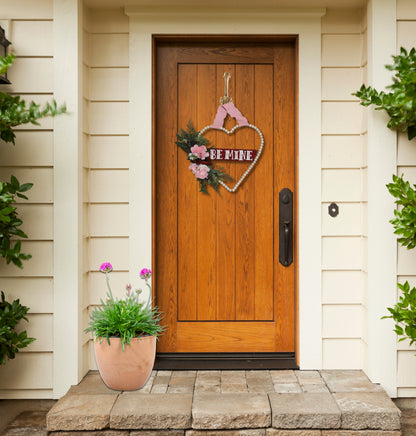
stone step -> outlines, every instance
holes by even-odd
[[[149,436],[154,435],[181,436],[213,435],[228,436],[400,436],[400,411],[380,387],[371,383],[362,371],[263,371],[156,371],[142,390],[131,392],[112,391],[105,386],[96,372],[89,373],[79,385],[72,387],[66,395],[57,402],[47,415],[47,428],[50,434],[75,436],[85,434],[105,436]]]

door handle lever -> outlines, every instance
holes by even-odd
[[[285,221],[283,225],[284,237],[284,241],[285,261],[285,265],[288,265],[289,250],[290,236],[290,223],[289,221]]]

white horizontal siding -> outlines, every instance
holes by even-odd
[[[48,352],[19,352],[13,360],[8,362],[5,366],[0,366],[0,389],[26,389],[52,389],[52,383],[53,354]]]
[[[53,170],[50,168],[34,168],[4,167],[0,169],[0,179],[6,181],[10,182],[11,175],[13,175],[19,180],[20,184],[28,183],[29,182],[33,183],[33,187],[26,193],[28,200],[21,199],[17,198],[17,203],[31,204],[32,203],[53,203]]]
[[[91,169],[129,169],[129,136],[89,136],[89,160]]]
[[[24,268],[22,269],[18,268],[11,264],[7,265],[3,260],[0,263],[0,277],[52,277],[53,273],[53,241],[27,241],[23,240],[22,245],[21,252],[31,254],[32,258],[28,260],[24,261]]]
[[[2,85],[0,88],[2,91],[21,94],[23,93],[27,94],[46,93],[52,94],[53,78],[53,58],[17,58],[8,71],[8,77],[12,84],[10,85]],[[27,80],[29,76],[31,80]],[[36,101],[41,101],[36,98]]]
[[[323,271],[322,276],[323,291],[322,300],[323,304],[337,304],[341,305],[348,304],[361,304],[363,301],[363,297],[364,285],[361,271],[342,271],[336,270],[334,271]]]
[[[366,63],[365,32],[363,25],[363,12],[359,10],[333,10],[329,8],[322,20],[322,202],[322,311],[323,367],[330,369],[363,368],[365,360],[365,295],[363,273],[365,253],[363,235],[363,202],[366,183],[364,179],[365,147],[362,133],[366,131],[365,119],[357,98],[351,95],[360,88],[363,80],[363,67]],[[336,217],[329,216],[328,206],[333,202],[338,205],[339,212]]]
[[[108,235],[117,236],[128,237],[129,233],[129,210],[127,202],[126,204],[90,204],[89,210],[90,236],[95,237],[99,236],[104,237]]]
[[[339,169],[335,170],[331,169],[326,169],[322,171],[322,201],[325,202],[358,202],[362,200],[362,172],[358,169]]]
[[[129,201],[128,177],[129,177],[128,170],[90,170],[89,189],[89,201],[92,203],[125,203]]]
[[[343,34],[341,35],[327,34],[322,35],[322,67],[361,67],[361,50],[362,38],[361,34]]]
[[[362,232],[362,223],[361,210],[362,206],[361,203],[344,203],[338,202],[339,215],[335,217],[330,216],[328,210],[331,203],[322,203],[322,235],[327,236],[360,236]]]
[[[364,355],[364,344],[362,339],[339,339],[323,339],[323,365],[324,369],[355,369],[359,368],[363,365]]]
[[[129,117],[128,102],[91,102],[89,106],[89,133],[92,135],[126,135],[129,131]]]
[[[358,68],[322,68],[322,100],[327,101],[356,101],[359,99],[351,94],[355,92],[359,89],[362,83],[362,73],[361,68],[357,67]]]
[[[53,278],[33,277],[23,277],[9,278],[1,276],[1,289],[4,290],[8,302],[19,298],[21,304],[30,308],[29,314],[39,313],[38,314],[53,314]]]
[[[322,138],[322,169],[328,169],[359,168],[362,166],[363,156],[363,149],[364,145],[362,136],[358,135],[352,135],[342,136],[340,135],[328,136],[323,135]]]
[[[46,132],[42,131],[32,132],[34,131],[16,131],[16,145],[10,144],[2,144],[0,166],[9,166],[18,167],[23,166],[38,167],[53,166],[53,132],[49,131]]]
[[[38,0],[35,2],[32,0],[19,0],[19,7],[16,7],[16,1],[0,0],[0,11],[1,19],[18,20],[36,20],[53,19],[53,0]]]
[[[129,53],[128,49],[129,43],[129,34],[104,34],[100,33],[96,34],[90,34],[90,67],[129,67]]]
[[[124,271],[128,271],[129,265],[129,256],[128,245],[129,241],[128,238],[91,238],[89,248],[90,271],[98,271],[100,265],[104,262],[111,262],[115,270]]]

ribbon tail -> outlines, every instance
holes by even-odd
[[[223,126],[224,121],[227,114],[227,110],[223,107],[225,106],[220,105],[218,108],[217,113],[214,120],[213,124],[209,127],[217,129],[221,129]]]

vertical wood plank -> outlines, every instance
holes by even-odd
[[[197,260],[197,280],[198,298],[197,308],[198,320],[216,320],[217,268],[216,269],[217,195],[210,190],[210,195],[198,193],[197,202],[198,241]],[[197,68],[197,74],[198,80],[197,91],[198,131],[208,125],[212,124],[216,111],[216,68],[215,64],[199,64]],[[216,137],[216,133],[211,131],[206,134],[207,139],[215,143]]]
[[[253,320],[255,315],[254,280],[254,260],[255,256],[254,247],[254,206],[255,180],[252,172],[236,191],[236,298],[236,320]],[[251,124],[254,119],[254,64],[249,64],[236,65],[236,83],[235,102],[236,106]],[[240,130],[237,136],[237,148],[253,148],[255,133],[251,128],[245,127]],[[236,169],[237,177],[244,172],[249,165],[245,163],[239,163]]]
[[[156,148],[155,152],[156,164],[155,173],[164,177],[156,177],[156,205],[155,209],[156,219],[156,271],[154,283],[154,290],[156,298],[156,302],[164,314],[164,323],[167,327],[166,331],[160,338],[158,342],[158,348],[167,351],[176,349],[177,294],[177,185],[176,181],[177,171],[177,148],[174,143],[176,139],[177,125],[177,72],[174,54],[166,47],[160,47],[157,54],[158,75],[156,87],[157,106],[156,111]],[[172,181],[167,189],[166,180]]]
[[[178,292],[178,320],[195,320],[197,308],[196,291],[196,276],[197,266],[196,262],[197,244],[197,224],[196,219],[198,187],[195,177],[189,169],[189,161],[183,151],[178,149],[177,174],[178,198]],[[196,108],[197,102],[197,64],[179,64],[178,69],[178,128],[185,129],[190,119],[196,129],[197,112]]]
[[[273,205],[273,198],[277,195],[274,191],[273,176],[273,161],[280,158],[274,154],[273,145],[274,141],[273,132],[273,65],[255,65],[255,125],[259,128],[263,135],[265,143],[262,155],[253,174],[257,188],[255,194],[254,202],[255,216],[255,256],[254,260],[255,292],[255,320],[273,320],[273,236],[273,218],[274,214]]]
[[[279,194],[280,190],[286,187],[295,192],[294,155],[295,110],[294,65],[294,47],[289,44],[283,44],[275,49],[274,77],[275,91],[274,95],[275,119],[274,133],[275,139],[275,153],[279,158],[275,160],[274,166],[275,174],[275,206],[274,225],[275,251],[274,255],[275,273],[275,316],[278,351],[288,351],[294,349],[295,341],[295,323],[294,314],[295,310],[294,285],[294,272],[295,264],[293,263],[288,267],[282,266],[279,261]],[[295,221],[292,228],[296,229]],[[294,237],[294,247],[297,241]],[[294,210],[294,218],[297,212]]]
[[[235,320],[235,234],[236,230],[235,215],[235,194],[229,192],[224,188],[220,186],[220,195],[217,199],[217,230],[217,263],[216,267],[218,271],[217,280],[217,320]],[[216,93],[219,105],[219,97],[224,95],[224,72],[229,72],[231,76],[229,83],[229,95],[233,97],[235,88],[235,65],[229,64],[217,65],[217,91]],[[229,136],[221,132],[217,132],[216,148],[235,148],[235,135]],[[235,163],[225,162],[217,162],[215,166],[223,168],[228,175],[235,179]],[[227,117],[223,126],[229,131],[235,124],[235,120]],[[230,187],[235,182],[230,180]]]

